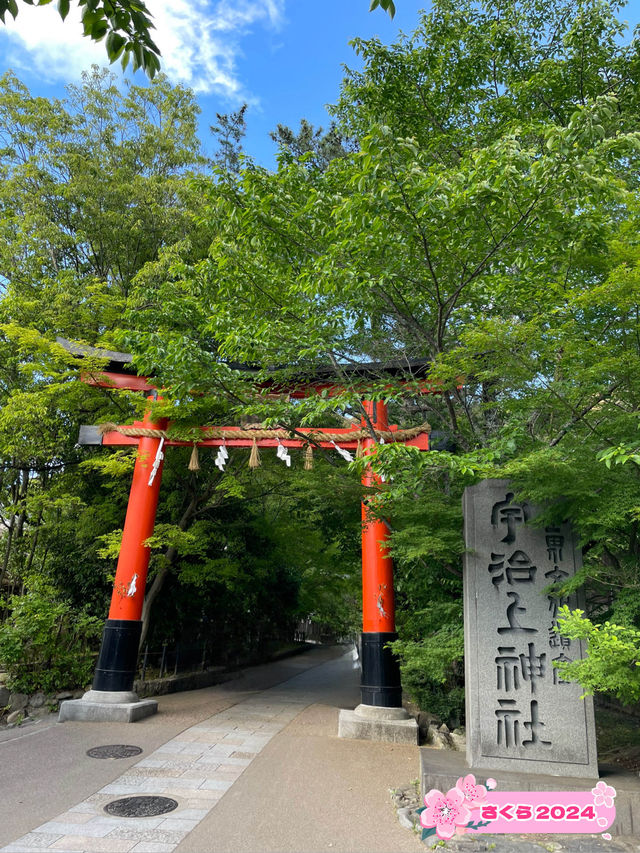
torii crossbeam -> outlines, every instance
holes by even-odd
[[[251,448],[254,459],[257,448],[297,448],[320,447],[341,453],[359,451],[364,457],[373,454],[378,442],[401,442],[425,451],[429,449],[428,424],[403,431],[389,424],[385,402],[364,400],[362,422],[345,428],[306,428],[266,430],[260,427],[202,427],[196,441],[171,438],[167,419],[153,420],[149,409],[142,420],[126,426],[81,427],[80,444],[110,446],[138,446],[110,608],[92,688],[80,701],[63,703],[61,719],[119,719],[132,721],[155,711],[157,704],[149,700],[141,702],[133,691],[150,550],[145,544],[153,532],[161,484],[165,448],[176,446]],[[388,529],[384,521],[372,517],[363,502],[362,507],[362,586],[363,606],[361,707],[373,709],[400,709],[402,705],[399,666],[386,644],[396,638],[392,563],[388,547]],[[150,380],[122,372],[126,355],[112,352],[111,364],[102,374],[84,377],[90,384],[142,391],[152,399],[156,394]],[[368,464],[362,475],[362,485],[369,491],[381,482]],[[296,386],[295,395],[301,397],[328,387],[327,382]]]

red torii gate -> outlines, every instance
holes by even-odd
[[[345,428],[298,428],[294,430],[231,427],[202,427],[198,441],[175,440],[167,433],[168,419],[153,420],[150,408],[142,420],[127,426],[81,427],[80,445],[138,446],[111,603],[92,688],[83,699],[98,704],[136,703],[142,707],[125,718],[133,720],[155,711],[154,702],[140,702],[133,692],[150,549],[145,543],[153,532],[162,476],[165,447],[178,446],[245,448],[304,448],[310,445],[327,449],[357,451],[359,444],[364,455],[373,454],[377,442],[402,442],[425,451],[429,449],[428,424],[407,431],[388,425],[387,404],[364,399],[361,423]],[[363,608],[361,705],[382,708],[401,708],[401,687],[398,663],[386,645],[396,637],[392,563],[387,545],[388,531],[385,522],[371,517],[364,502],[362,506],[362,570]],[[142,391],[152,400],[158,392],[147,378],[128,374],[123,369],[130,358],[126,354],[110,353],[111,363],[105,371],[83,377],[88,383],[105,387]],[[327,389],[329,395],[340,388],[335,382],[311,381],[288,391],[290,396],[301,397]],[[362,485],[369,490],[381,482],[368,465],[363,472]],[[105,353],[88,347],[79,347],[60,341],[78,355]],[[77,717],[69,712],[63,718],[98,719],[97,713]],[[278,395],[286,390],[278,386]]]

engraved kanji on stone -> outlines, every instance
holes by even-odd
[[[518,690],[520,683],[520,661],[514,646],[503,647],[499,645],[498,650],[498,654],[495,658],[497,681],[497,689],[508,692],[512,689]]]
[[[553,666],[553,684],[568,684],[572,682],[565,681],[561,676],[560,672]],[[563,653],[561,651],[561,654],[553,658],[552,657],[552,661],[557,661],[561,663],[571,663],[572,659],[568,657]]]
[[[535,692],[535,685],[536,679],[544,678],[546,670],[546,652],[536,656],[535,651],[534,642],[528,643],[528,653],[519,655],[523,679],[530,682],[531,692]]]
[[[545,747],[552,747],[551,741],[543,740],[541,730],[545,728],[545,724],[539,719],[538,708],[538,701],[532,700],[530,704],[530,711],[531,721],[524,721],[524,726],[530,733],[530,738],[522,741],[522,746],[526,748],[538,745]]]
[[[509,591],[506,595],[513,600],[508,606],[506,613],[509,625],[497,628],[498,634],[503,634],[511,632],[520,633],[537,633],[537,629],[533,628],[523,627],[519,621],[519,615],[524,615],[526,612],[526,608],[520,605],[520,597],[517,592]]]
[[[556,583],[561,581],[568,577],[569,573],[565,571],[560,569],[557,565],[554,565],[554,569],[547,572],[543,575],[551,581]]]
[[[546,653],[535,655],[534,643],[528,643],[528,654],[517,654],[515,646],[498,646],[498,654],[495,658],[497,682],[497,689],[507,692],[519,689],[521,681],[530,682],[531,692],[535,692],[535,680],[544,677],[546,670]]]
[[[538,704],[537,700],[530,700],[530,720],[524,721],[523,726],[529,732],[530,737],[521,741],[521,729],[519,717],[522,713],[517,706],[516,699],[498,699],[500,707],[494,711],[497,718],[497,744],[508,748],[521,746],[527,748],[534,746],[550,747],[553,743],[542,738],[542,730],[546,727],[539,717]]]
[[[507,529],[506,535],[500,541],[510,544],[514,542],[516,538],[516,524],[526,522],[528,515],[526,505],[513,502],[514,493],[510,492],[506,492],[505,500],[496,502],[492,508],[491,517],[492,526],[496,527],[500,524],[506,525]]]
[[[565,537],[562,535],[559,527],[550,526],[545,528],[548,557],[549,560],[555,563],[562,562],[563,558],[562,553],[562,548],[564,544]]]
[[[520,746],[519,731],[519,720],[516,718],[522,713],[516,707],[516,699],[498,699],[499,709],[494,710],[497,718],[497,745],[508,747]]]
[[[510,586],[516,583],[534,583],[537,567],[531,563],[530,559],[526,553],[521,550],[516,550],[508,559],[505,566],[505,555],[491,552],[491,562],[488,567],[489,573],[493,575],[492,580],[493,585],[498,587],[505,578],[505,572],[507,582]]]

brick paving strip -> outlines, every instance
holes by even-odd
[[[61,853],[170,853],[209,813],[269,741],[314,700],[300,699],[299,693],[276,687],[234,705],[187,729],[128,769],[125,774],[67,811],[0,849],[0,853],[21,853],[36,850],[49,850]],[[121,797],[159,795],[178,800],[178,809],[157,817],[130,818],[109,816],[103,809],[106,804]]]

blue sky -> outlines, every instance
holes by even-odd
[[[398,0],[395,20],[379,9],[369,13],[369,0],[146,0],[156,22],[156,38],[163,55],[163,69],[173,82],[186,84],[195,90],[202,110],[201,137],[209,152],[215,147],[207,128],[216,122],[216,112],[228,112],[248,101],[246,151],[264,165],[273,166],[275,147],[267,135],[279,123],[297,127],[302,117],[326,127],[329,121],[324,105],[337,99],[343,64],[358,66],[358,61],[348,43],[353,38],[379,36],[385,43],[395,40],[400,29],[410,33],[417,25],[419,9],[429,6],[429,0]],[[54,2],[49,6],[34,9],[19,2],[20,11],[16,21],[0,27],[0,73],[11,68],[36,96],[63,96],[65,83],[74,82],[91,63],[106,65],[104,48],[82,37],[77,10],[72,10],[64,25],[58,17]],[[112,69],[121,74],[118,63]]]
[[[396,40],[399,30],[410,33],[417,25],[419,9],[429,7],[429,0],[396,0],[397,14],[392,22],[383,10],[368,11],[369,0],[146,0],[156,22],[156,39],[163,53],[163,69],[172,81],[193,87],[202,110],[201,137],[209,153],[215,147],[207,128],[216,121],[216,112],[229,112],[248,102],[246,151],[264,165],[273,166],[275,149],[267,134],[280,122],[297,128],[301,117],[326,127],[329,120],[323,106],[336,100],[345,64],[356,68],[359,62],[348,42],[353,38],[378,36],[386,43]],[[58,17],[53,4],[36,9],[19,2],[20,12],[16,21],[0,27],[0,73],[10,67],[36,96],[63,96],[65,83],[74,82],[91,63],[106,64],[103,46],[82,37],[77,11],[73,9],[64,25]],[[635,24],[640,17],[640,0],[631,0],[622,17]],[[119,74],[119,64],[112,67]]]

